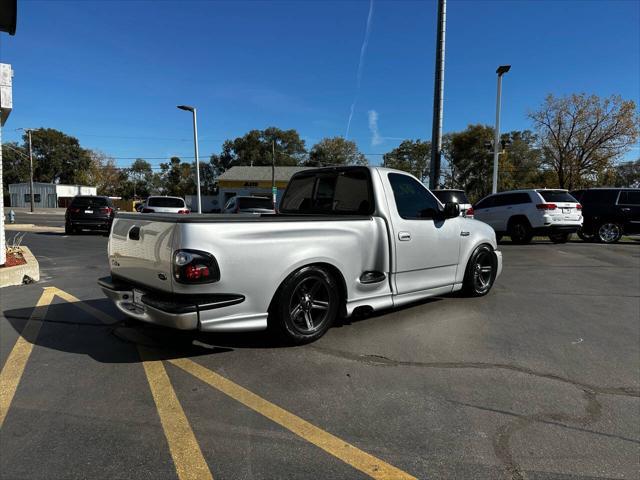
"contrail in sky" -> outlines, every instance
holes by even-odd
[[[345,137],[348,138],[350,132],[350,128],[361,85],[362,75],[364,63],[364,59],[368,45],[372,21],[373,11],[373,0],[370,0],[370,3],[365,32],[363,43],[362,43],[359,61],[357,73],[357,83],[355,96],[351,105]]]

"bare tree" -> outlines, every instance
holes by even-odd
[[[616,95],[604,99],[595,95],[574,94],[560,98],[548,95],[540,109],[529,114],[537,131],[544,157],[544,162],[556,172],[559,186],[563,188],[573,188],[591,183],[616,159],[623,155],[638,139],[640,124],[635,102],[631,100],[627,101]]]

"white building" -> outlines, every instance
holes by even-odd
[[[97,187],[34,182],[34,206],[37,208],[46,208],[67,207],[75,195],[97,195]],[[9,198],[11,207],[29,207],[31,201],[29,183],[9,184]]]

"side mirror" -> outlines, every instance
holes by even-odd
[[[446,202],[444,206],[443,214],[445,219],[454,218],[458,216],[459,216],[460,212],[459,204],[455,202]]]

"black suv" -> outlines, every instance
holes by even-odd
[[[115,215],[116,210],[110,198],[103,196],[76,196],[67,208],[65,215],[65,234],[72,234],[81,229],[103,230],[109,232]]]
[[[571,194],[582,204],[584,221],[582,228],[577,232],[580,238],[586,241],[598,240],[604,243],[616,243],[623,234],[640,234],[640,188],[595,188],[590,189],[572,191]]]

